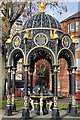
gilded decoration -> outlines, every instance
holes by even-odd
[[[13,36],[11,35],[9,35],[9,37],[6,42],[7,43],[11,43]]]
[[[37,3],[39,6],[39,11],[40,13],[44,13],[45,11],[45,9],[48,3],[47,2],[43,3],[41,2],[37,2]]]

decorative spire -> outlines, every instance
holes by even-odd
[[[26,29],[26,32],[24,36],[24,40],[25,38],[29,38],[32,39],[33,35],[32,35],[31,31],[30,31]]]
[[[10,43],[11,43],[13,36],[11,35],[9,35],[9,37],[6,42],[7,44]]]
[[[75,39],[74,35],[71,35],[72,43],[78,44],[78,41]]]
[[[51,39],[55,39],[59,38],[58,33],[57,35],[57,30],[55,28],[54,31],[50,30],[50,37]]]
[[[29,31],[27,29],[26,32],[24,36],[24,39],[29,37]]]
[[[46,1],[45,3],[41,2],[37,2],[37,3],[39,7],[39,11],[40,13],[44,13],[45,11],[45,9],[48,3]]]

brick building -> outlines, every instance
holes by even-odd
[[[70,36],[73,35],[74,35],[74,36],[78,42],[78,45],[76,45],[76,61],[75,59],[77,68],[76,73],[76,90],[80,88],[80,11],[67,18],[62,21],[61,22],[61,26],[65,34],[66,33],[70,35]],[[59,77],[61,85],[61,87],[60,85],[61,89],[62,93],[63,91],[67,91],[68,93],[68,82],[69,84],[68,79],[69,81],[68,77],[67,64],[65,60],[63,58],[60,63],[61,65],[61,69],[59,75]],[[64,73],[65,71],[66,75],[62,73]]]

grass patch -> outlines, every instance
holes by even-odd
[[[58,104],[59,111],[60,110],[67,110],[68,108],[68,104]]]
[[[76,106],[78,107],[76,108],[80,109],[80,104]]]
[[[15,100],[17,108],[18,109],[19,109],[23,108],[24,102],[24,100],[19,98]],[[3,109],[3,111],[6,107],[6,101],[8,100],[4,100],[0,101],[0,109]]]
[[[4,110],[6,106],[6,100],[2,100],[1,102],[0,100],[0,109],[3,109]]]
[[[16,98],[15,100],[17,108],[18,109],[22,109],[24,105],[24,99],[20,98]],[[59,111],[60,110],[67,110],[68,108],[68,104],[64,103],[60,103],[62,104],[58,104]],[[1,101],[0,102],[0,109],[5,110],[6,106],[6,101],[8,100],[3,100]],[[80,102],[78,105],[77,103],[77,108],[80,109]]]
[[[68,104],[58,104],[58,108],[61,110],[67,110],[68,108]],[[77,109],[80,109],[80,104],[77,104]]]
[[[16,103],[17,109],[23,108],[24,104],[24,100],[22,99],[18,99],[20,100],[16,100]]]

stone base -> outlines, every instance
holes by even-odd
[[[71,104],[69,104],[68,107],[68,113],[70,113],[71,109]]]
[[[30,118],[29,111],[28,109],[23,109],[22,114],[23,120],[28,120]]]
[[[16,104],[13,104],[12,107],[12,111],[15,112],[16,110]]]
[[[56,118],[57,119],[60,117],[59,112],[60,111],[56,108],[53,108],[52,113],[52,119]]]
[[[74,117],[78,116],[77,115],[77,107],[76,106],[72,106],[71,108],[70,115]]]
[[[12,110],[11,106],[6,106],[5,113],[4,115],[8,116],[12,116]]]

